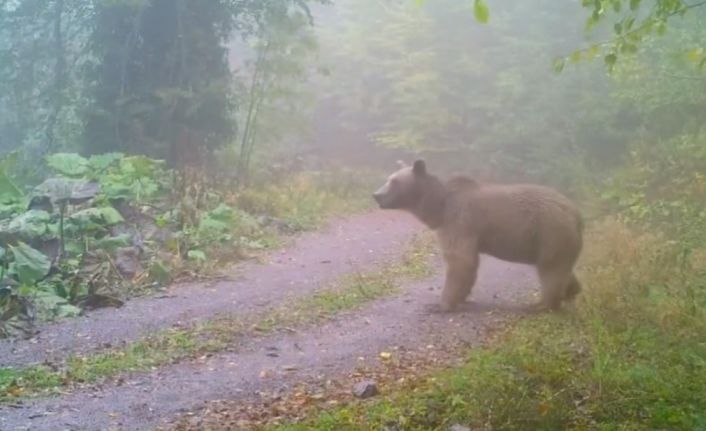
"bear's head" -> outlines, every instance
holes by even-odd
[[[419,202],[422,198],[424,189],[423,185],[427,176],[426,166],[424,160],[416,160],[412,166],[408,166],[403,162],[399,161],[400,169],[389,176],[386,183],[375,192],[373,196],[381,209],[401,209],[410,210],[416,207]]]

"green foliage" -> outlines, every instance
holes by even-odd
[[[645,43],[654,34],[662,36],[666,33],[668,25],[680,27],[674,23],[674,18],[681,18],[687,14],[703,19],[703,10],[704,2],[689,2],[681,0],[652,0],[648,1],[632,0],[583,0],[581,4],[592,12],[586,23],[586,28],[590,30],[609,20],[613,20],[612,28],[613,38],[603,43],[594,45],[589,49],[593,50],[602,49],[607,52],[604,61],[609,70],[613,70],[618,59],[627,55],[634,54],[638,51],[638,46]],[[703,68],[706,62],[703,56],[703,46],[682,47],[689,49],[691,61]]]
[[[35,188],[37,195],[43,197],[47,197],[53,202],[61,205],[72,204],[78,204],[94,198],[99,193],[99,184],[95,182],[84,179],[49,178]]]
[[[484,0],[474,0],[474,15],[477,21],[483,23],[487,23],[489,18],[489,8]]]
[[[80,313],[80,309],[70,304],[66,294],[62,295],[53,288],[50,273],[52,262],[46,255],[23,242],[18,242],[17,245],[9,245],[9,253],[5,254],[3,248],[3,255],[0,261],[2,268],[0,291],[0,336],[31,335],[33,326],[33,317],[36,313],[46,319],[68,317],[74,317]]]
[[[0,222],[0,240],[9,241],[14,238],[19,238],[28,241],[44,238],[51,234],[52,224],[51,215],[47,212],[43,210],[31,210],[17,215],[13,218],[8,218]]]
[[[59,173],[69,177],[79,177],[83,176],[88,172],[89,166],[88,160],[75,153],[56,153],[48,156],[47,159],[47,165]]]
[[[94,207],[88,208],[72,213],[69,220],[77,224],[78,227],[84,229],[94,225],[101,226],[109,226],[118,224],[124,222],[124,220],[120,213],[112,207],[107,206],[105,207]]]
[[[199,263],[203,263],[206,262],[207,258],[206,254],[202,251],[201,250],[193,249],[194,250],[189,250],[187,253],[187,257],[190,259],[195,261]]]
[[[0,171],[0,203],[4,203],[18,199],[22,197],[22,193],[14,183],[8,176],[4,170]]]
[[[17,274],[18,281],[27,287],[32,286],[46,277],[49,272],[51,266],[51,262],[45,255],[24,243],[20,242],[17,246],[10,246],[10,250],[13,254],[14,260],[10,269]]]
[[[668,23],[673,24],[673,18],[683,17],[689,12],[699,15],[703,13],[703,7],[706,3],[701,1],[691,2],[680,0],[652,0],[644,2],[640,0],[582,0],[581,5],[592,12],[584,25],[587,31],[593,30],[606,21],[613,19],[612,27],[607,33],[613,33],[614,37],[606,41],[592,44],[587,48],[576,50],[566,57],[559,57],[554,60],[554,68],[556,72],[561,72],[566,62],[576,63],[582,59],[593,59],[602,49],[607,52],[603,58],[608,70],[612,71],[619,57],[636,53],[639,45],[643,44],[653,33],[662,36],[667,32]],[[703,45],[688,49],[687,57],[702,69],[706,66],[706,58]],[[484,1],[474,0],[474,16],[478,22],[487,23],[490,11]],[[417,7],[425,4],[427,0],[415,0]]]
[[[625,220],[634,225],[652,225],[668,233],[685,245],[702,245],[706,243],[706,211],[703,204],[706,200],[706,133],[702,132],[696,135],[685,135],[655,143],[647,142],[636,144],[631,152],[631,159],[608,182],[602,196],[609,208],[617,209]]]
[[[126,233],[111,234],[111,229],[125,226],[128,220],[110,203],[119,198],[130,199],[130,203],[139,203],[139,199],[154,198],[166,177],[160,163],[141,156],[126,157],[120,154],[109,154],[87,158],[70,153],[48,155],[47,164],[59,175],[47,179],[34,189],[31,200],[33,209],[28,210],[15,199],[16,204],[6,205],[5,217],[0,224],[0,241],[8,246],[9,254],[2,259],[3,279],[0,288],[0,335],[10,335],[19,332],[29,333],[36,317],[47,319],[75,316],[80,310],[77,306],[88,297],[103,295],[101,283],[118,286],[112,266],[92,264],[95,259],[107,260],[122,247],[132,247],[134,236]],[[86,281],[90,277],[93,287],[88,289]]]
[[[127,156],[121,153],[111,153],[95,155],[86,158],[74,153],[53,154],[47,157],[48,164],[58,175],[72,178],[50,178],[38,187],[39,191],[50,197],[55,201],[69,199],[73,202],[96,197],[100,191],[101,197],[112,200],[123,199],[139,202],[153,198],[166,187],[169,180],[168,172],[164,169],[164,162],[143,156]]]
[[[92,156],[90,160],[95,168],[91,176],[98,179],[103,186],[103,195],[110,199],[126,199],[138,202],[155,198],[167,185],[169,180],[168,174],[164,169],[164,165],[162,161],[150,159],[143,156],[125,156],[114,153],[109,159],[104,158],[93,161],[97,156]],[[109,164],[108,160],[113,160]]]
[[[372,181],[379,177],[366,171],[341,169],[333,172],[300,172],[275,183],[257,184],[240,192],[237,205],[248,213],[281,219],[289,230],[295,231],[315,227],[328,215],[354,211],[370,206],[370,201],[367,191],[373,188]]]
[[[57,292],[52,289],[42,290],[44,289],[39,289],[33,294],[32,298],[39,314],[49,319],[58,319],[75,317],[81,314],[81,308],[71,304],[66,296],[59,295]]]

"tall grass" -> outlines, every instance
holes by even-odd
[[[297,228],[307,229],[315,227],[329,215],[353,212],[369,207],[372,202],[370,194],[373,189],[372,181],[381,176],[350,170],[320,172],[316,171],[299,172],[289,177],[284,181],[262,183],[241,191],[237,196],[237,206],[251,214],[262,214],[281,219],[293,224]]]

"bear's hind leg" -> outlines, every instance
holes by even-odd
[[[564,300],[566,301],[570,301],[574,300],[576,296],[580,293],[582,289],[581,284],[573,272],[570,277],[570,281],[565,293]]]
[[[570,270],[561,267],[545,266],[539,266],[538,271],[541,287],[541,301],[532,308],[539,310],[557,310],[561,305],[562,300],[566,298],[569,293],[573,275]]]

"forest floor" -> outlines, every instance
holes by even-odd
[[[191,354],[154,362],[152,367],[100,372],[105,378],[66,383],[57,390],[6,399],[0,405],[0,430],[140,430],[243,429],[277,419],[288,420],[299,417],[309,406],[333,404],[350,395],[353,384],[365,378],[376,379],[383,391],[389,382],[402,380],[412,373],[454,362],[460,349],[481,344],[514,317],[521,315],[521,306],[534,300],[536,282],[533,269],[484,257],[471,301],[456,313],[434,313],[443,277],[443,266],[436,252],[425,252],[431,275],[396,279],[396,286],[361,300],[324,309],[300,306],[347,277],[379,277],[403,259],[406,245],[426,228],[406,214],[375,211],[329,222],[326,228],[294,238],[289,245],[256,261],[239,264],[214,281],[174,285],[158,296],[132,300],[119,309],[98,309],[82,317],[46,325],[33,340],[0,340],[0,365],[20,369],[40,366],[50,370],[61,370],[72,362],[99,363],[91,359],[110,351],[112,358],[135,354],[134,344],[164,331],[185,331],[207,322],[238,315],[238,322],[260,322],[244,328],[217,349],[190,349]],[[270,312],[279,317],[266,320],[270,328],[256,328]],[[298,314],[325,313],[323,320]]]

